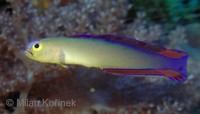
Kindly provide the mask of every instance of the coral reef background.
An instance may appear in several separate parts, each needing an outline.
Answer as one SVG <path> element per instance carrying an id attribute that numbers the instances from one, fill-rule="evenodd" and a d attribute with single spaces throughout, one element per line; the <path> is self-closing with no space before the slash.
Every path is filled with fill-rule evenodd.
<path id="1" fill-rule="evenodd" d="M 138 114 L 200 114 L 200 44 L 200 33 L 197 31 L 200 30 L 199 16 L 200 12 L 200 4 L 198 0 L 108 0 L 104 1 L 100 0 L 5 0 L 0 0 L 0 114 L 9 114 L 11 113 L 18 114 L 99 114 L 122 113 L 127 114 L 131 113 Z M 73 69 L 66 69 L 56 65 L 48 64 L 44 64 L 32 61 L 25 57 L 23 52 L 27 43 L 33 40 L 48 37 L 68 36 L 76 34 L 118 34 L 133 37 L 137 39 L 157 45 L 163 46 L 170 48 L 183 50 L 189 53 L 188 68 L 188 80 L 183 83 L 174 82 L 164 78 L 142 78 L 118 76 L 106 74 L 99 69 L 95 68 L 87 68 L 83 66 L 74 66 Z M 49 107 L 43 106 L 21 107 L 17 105 L 17 99 L 28 99 L 31 101 L 40 101 L 43 99 L 59 99 L 64 100 L 69 99 L 73 99 L 77 102 L 75 107 Z M 6 102 L 9 98 L 14 100 L 14 106 L 7 106 Z"/>

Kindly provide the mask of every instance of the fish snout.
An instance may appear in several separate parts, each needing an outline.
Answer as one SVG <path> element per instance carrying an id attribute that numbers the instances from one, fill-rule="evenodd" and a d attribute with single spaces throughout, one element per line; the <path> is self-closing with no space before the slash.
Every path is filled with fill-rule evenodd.
<path id="1" fill-rule="evenodd" d="M 33 56 L 33 53 L 29 50 L 31 49 L 26 49 L 24 52 L 26 56 L 31 55 Z"/>

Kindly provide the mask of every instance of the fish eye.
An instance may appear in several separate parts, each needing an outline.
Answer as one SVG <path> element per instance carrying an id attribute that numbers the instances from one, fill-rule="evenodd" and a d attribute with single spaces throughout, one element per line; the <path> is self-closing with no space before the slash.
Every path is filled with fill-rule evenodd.
<path id="1" fill-rule="evenodd" d="M 36 51 L 40 51 L 42 47 L 43 46 L 39 43 L 37 43 L 33 45 L 33 50 Z"/>
<path id="2" fill-rule="evenodd" d="M 35 48 L 39 48 L 39 44 L 38 43 L 34 45 Z"/>

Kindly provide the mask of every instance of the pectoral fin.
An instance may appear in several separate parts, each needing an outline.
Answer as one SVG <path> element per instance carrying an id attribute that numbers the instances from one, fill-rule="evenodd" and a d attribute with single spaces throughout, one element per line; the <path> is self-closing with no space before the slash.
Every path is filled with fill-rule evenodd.
<path id="1" fill-rule="evenodd" d="M 61 66 L 65 68 L 69 68 L 68 65 L 64 64 L 58 64 Z"/>
<path id="2" fill-rule="evenodd" d="M 63 50 L 61 49 L 60 48 L 58 56 L 59 62 L 59 64 L 63 67 L 67 68 L 67 65 L 65 63 L 65 54 Z"/>

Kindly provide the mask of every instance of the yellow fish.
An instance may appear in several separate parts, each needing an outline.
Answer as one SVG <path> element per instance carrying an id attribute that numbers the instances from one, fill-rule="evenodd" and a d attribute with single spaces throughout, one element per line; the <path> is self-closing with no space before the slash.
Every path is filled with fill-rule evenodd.
<path id="1" fill-rule="evenodd" d="M 40 62 L 60 64 L 64 66 L 71 64 L 83 65 L 87 67 L 97 67 L 102 69 L 109 73 L 131 75 L 143 75 L 147 76 L 151 75 L 160 76 L 165 76 L 171 79 L 180 80 L 185 80 L 187 76 L 186 77 L 187 72 L 186 68 L 188 55 L 182 51 L 172 50 L 150 45 L 144 42 L 139 41 L 132 38 L 122 36 L 114 35 L 99 35 L 95 36 L 91 35 L 75 35 L 70 37 L 52 38 L 47 38 L 32 42 L 28 44 L 25 50 L 25 55 L 29 58 Z"/>

